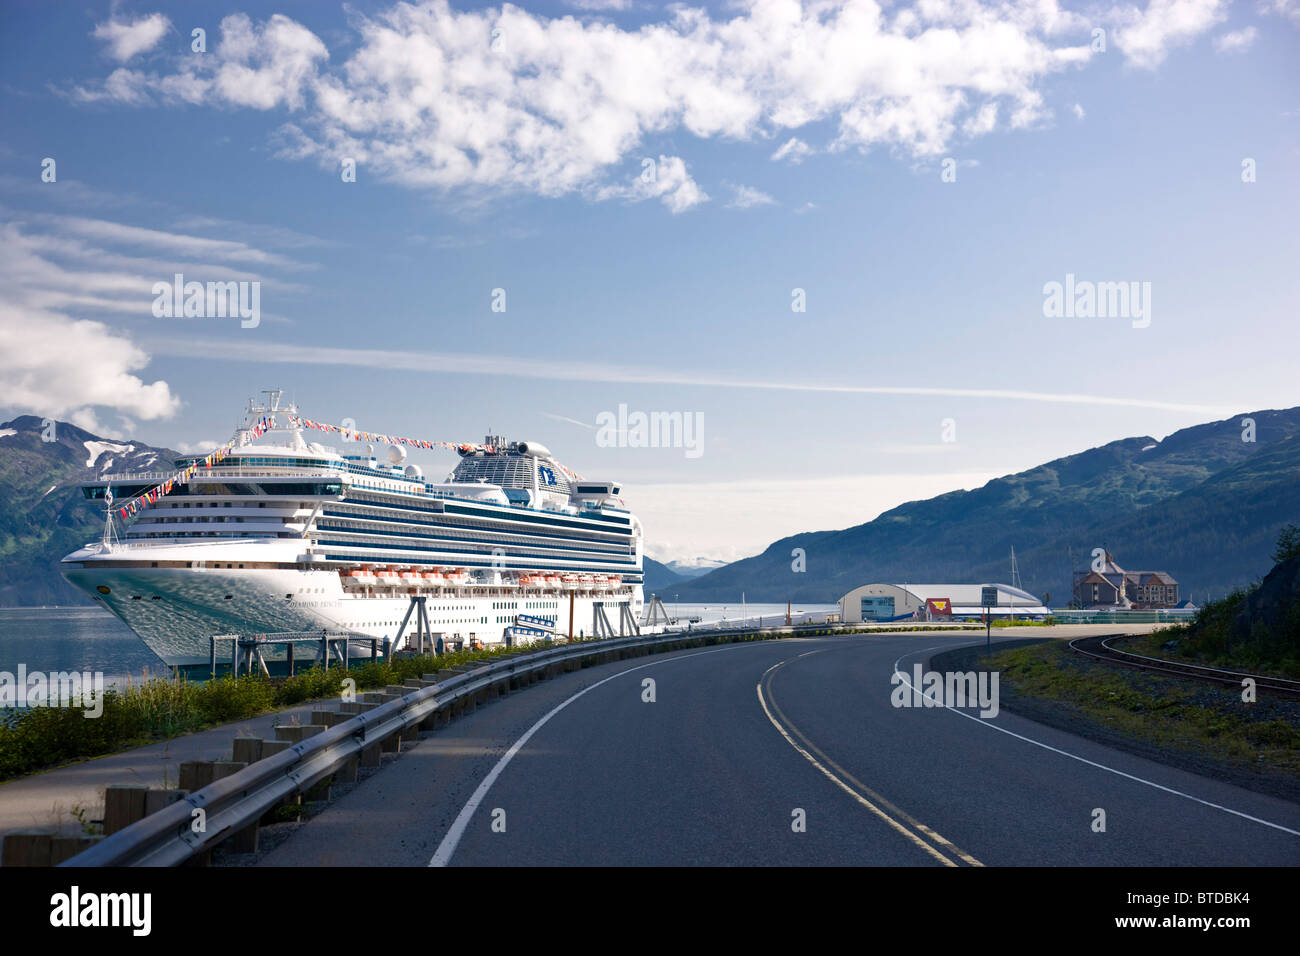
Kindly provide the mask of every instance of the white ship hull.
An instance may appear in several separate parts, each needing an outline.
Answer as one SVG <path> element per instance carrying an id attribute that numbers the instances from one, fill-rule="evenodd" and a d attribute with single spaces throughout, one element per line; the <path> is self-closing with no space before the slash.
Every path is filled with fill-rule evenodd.
<path id="1" fill-rule="evenodd" d="M 331 633 L 350 633 L 383 641 L 396 639 L 412 595 L 424 595 L 430 630 L 448 640 L 477 640 L 488 646 L 501 644 L 519 614 L 554 618 L 556 637 L 567 638 L 570 632 L 570 596 L 566 591 L 542 589 L 490 589 L 491 593 L 478 594 L 476 588 L 370 589 L 369 594 L 345 591 L 335 571 L 100 567 L 64 572 L 69 580 L 123 620 L 166 665 L 185 667 L 209 663 L 213 635 L 327 630 Z M 595 606 L 600 602 L 612 627 L 619 628 L 619 604 L 625 602 L 639 620 L 642 608 L 641 590 L 624 588 L 596 595 L 573 595 L 572 634 L 581 638 L 594 634 Z M 414 613 L 404 631 L 408 638 L 415 632 Z M 229 648 L 224 642 L 218 656 L 224 661 Z"/>

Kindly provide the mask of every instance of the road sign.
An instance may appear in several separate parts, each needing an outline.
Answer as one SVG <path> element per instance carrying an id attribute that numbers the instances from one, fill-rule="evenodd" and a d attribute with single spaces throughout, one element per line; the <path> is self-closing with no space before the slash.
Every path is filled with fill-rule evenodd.
<path id="1" fill-rule="evenodd" d="M 952 605 L 950 600 L 946 598 L 929 598 L 926 602 L 928 611 L 931 616 L 951 616 L 952 612 Z"/>
<path id="2" fill-rule="evenodd" d="M 982 586 L 981 605 L 985 608 L 986 630 L 986 653 L 991 653 L 991 609 L 998 605 L 998 589 L 994 587 Z"/>

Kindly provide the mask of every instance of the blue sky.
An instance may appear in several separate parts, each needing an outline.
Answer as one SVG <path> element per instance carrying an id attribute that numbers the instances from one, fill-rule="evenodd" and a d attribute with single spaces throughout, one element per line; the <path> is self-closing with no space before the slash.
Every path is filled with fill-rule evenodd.
<path id="1" fill-rule="evenodd" d="M 433 440 L 476 440 L 489 430 L 544 442 L 575 471 L 621 479 L 655 557 L 735 559 L 793 531 L 854 525 L 903 501 L 964 487 L 1107 441 L 1296 402 L 1297 211 L 1300 204 L 1300 4 L 1167 0 L 1142 5 L 968 2 L 687 5 L 586 1 L 507 8 L 454 4 L 7 4 L 0 15 L 0 411 L 70 419 L 97 432 L 183 448 L 226 439 L 247 396 L 268 385 L 287 388 L 310 418 Z M 178 271 L 197 281 L 260 281 L 261 321 L 155 318 L 151 286 Z M 1150 283 L 1149 326 L 1122 316 L 1045 317 L 1044 286 L 1072 274 L 1083 281 Z M 596 416 L 620 407 L 701 417 L 702 451 L 598 445 Z M 341 181 L 340 158 L 357 159 L 357 182 Z M 442 453 L 423 461 L 437 475 L 454 462 Z M 191 51 L 193 28 L 206 29 L 206 53 Z M 43 159 L 56 160 L 56 182 L 41 181 Z M 807 311 L 792 312 L 792 289 L 804 289 Z M 491 311 L 493 289 L 505 289 L 506 312 Z"/>

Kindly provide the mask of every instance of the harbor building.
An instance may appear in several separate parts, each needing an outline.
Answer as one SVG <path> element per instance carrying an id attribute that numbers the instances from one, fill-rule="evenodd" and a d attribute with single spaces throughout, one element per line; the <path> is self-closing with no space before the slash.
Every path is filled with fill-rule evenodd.
<path id="1" fill-rule="evenodd" d="M 911 620 L 942 620 L 950 618 L 976 618 L 984 615 L 981 599 L 985 587 L 997 588 L 998 603 L 991 610 L 992 616 L 1045 616 L 1051 613 L 1038 598 L 1022 589 L 1003 584 L 877 584 L 864 585 L 850 591 L 839 600 L 840 616 L 843 623 L 854 623 Z"/>

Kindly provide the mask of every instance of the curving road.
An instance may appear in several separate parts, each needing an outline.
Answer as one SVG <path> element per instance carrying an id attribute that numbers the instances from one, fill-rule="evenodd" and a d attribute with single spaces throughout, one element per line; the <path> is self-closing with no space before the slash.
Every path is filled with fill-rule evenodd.
<path id="1" fill-rule="evenodd" d="M 1300 806 L 1145 760 L 1003 712 L 981 720 L 974 710 L 893 707 L 891 676 L 944 649 L 974 642 L 971 634 L 899 634 L 776 641 L 679 652 L 603 665 L 560 676 L 497 701 L 433 734 L 300 828 L 291 838 L 261 858 L 261 865 L 900 865 L 913 866 L 1100 865 L 1294 865 L 1300 862 Z M 1105 811 L 1106 832 L 1093 832 L 1096 809 Z M 655 702 L 644 702 L 644 679 L 653 678 Z"/>

